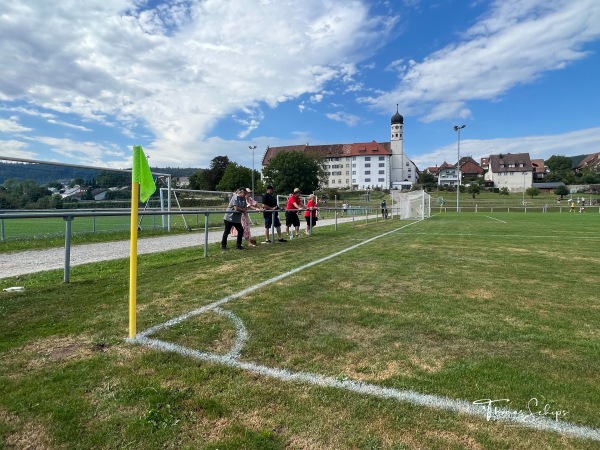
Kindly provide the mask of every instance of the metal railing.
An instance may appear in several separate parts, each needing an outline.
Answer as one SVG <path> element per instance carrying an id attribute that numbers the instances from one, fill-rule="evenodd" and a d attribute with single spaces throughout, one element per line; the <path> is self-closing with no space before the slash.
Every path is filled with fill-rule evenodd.
<path id="1" fill-rule="evenodd" d="M 65 226 L 64 236 L 65 240 L 64 249 L 64 282 L 68 283 L 70 279 L 72 225 L 74 220 L 79 218 L 124 217 L 131 218 L 131 210 L 88 211 L 63 210 L 48 212 L 0 212 L 0 222 L 4 241 L 4 221 L 24 219 L 41 219 L 60 218 L 64 220 Z M 319 208 L 319 214 L 332 214 L 333 224 L 337 230 L 339 218 L 346 222 L 359 220 L 363 220 L 367 223 L 380 220 L 379 208 L 371 207 L 361 207 L 347 210 L 345 215 L 341 216 L 342 208 Z M 204 217 L 204 256 L 208 257 L 209 233 L 209 219 L 211 215 L 217 214 L 222 218 L 224 210 L 190 210 L 185 213 Z M 180 215 L 181 211 L 147 211 L 138 211 L 139 216 L 165 216 Z M 249 211 L 250 214 L 263 214 L 263 211 Z M 283 209 L 272 213 L 284 213 Z M 275 232 L 273 225 L 271 232 Z M 312 234 L 312 226 L 309 230 Z"/>

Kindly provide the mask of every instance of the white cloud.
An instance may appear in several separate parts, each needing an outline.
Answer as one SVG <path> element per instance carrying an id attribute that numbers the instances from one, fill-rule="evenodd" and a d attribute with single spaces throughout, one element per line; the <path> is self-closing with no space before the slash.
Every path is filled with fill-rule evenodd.
<path id="1" fill-rule="evenodd" d="M 487 157 L 492 154 L 507 153 L 529 153 L 531 158 L 538 159 L 547 159 L 554 155 L 573 156 L 592 153 L 600 151 L 600 126 L 566 133 L 558 135 L 550 135 L 494 139 L 489 140 L 461 139 L 460 144 L 460 150 L 461 156 L 472 156 L 478 163 L 481 157 Z M 438 148 L 425 155 L 419 155 L 411 158 L 421 170 L 431 166 L 439 165 L 445 161 L 451 163 L 456 162 L 458 154 L 457 142 Z"/>
<path id="2" fill-rule="evenodd" d="M 0 140 L 0 155 L 7 157 L 13 158 L 32 159 L 36 159 L 37 155 L 35 152 L 28 150 L 28 146 L 25 142 L 13 140 Z"/>
<path id="3" fill-rule="evenodd" d="M 107 166 L 105 159 L 110 158 L 114 158 L 121 161 L 109 162 L 107 167 L 120 168 L 126 168 L 123 161 L 127 161 L 128 156 L 120 149 L 113 145 L 90 142 L 75 141 L 71 139 L 66 139 L 38 136 L 28 136 L 25 139 L 50 148 L 52 152 L 61 156 L 61 160 L 69 159 L 84 165 L 90 165 L 102 167 Z"/>
<path id="4" fill-rule="evenodd" d="M 17 122 L 16 118 L 12 117 L 8 120 L 4 119 L 0 119 L 0 132 L 11 133 L 17 133 L 22 132 L 31 131 L 31 128 L 24 127 Z"/>
<path id="5" fill-rule="evenodd" d="M 48 120 L 48 123 L 55 124 L 75 129 L 88 132 L 92 130 L 83 126 L 68 123 L 68 122 L 61 121 L 53 119 Z"/>
<path id="6" fill-rule="evenodd" d="M 325 116 L 332 120 L 344 123 L 348 126 L 352 127 L 356 125 L 360 122 L 360 118 L 355 115 L 342 112 L 338 112 L 334 113 L 327 113 Z"/>
<path id="7" fill-rule="evenodd" d="M 596 0 L 497 0 L 489 15 L 465 32 L 465 41 L 457 45 L 450 45 L 434 53 L 420 63 L 410 63 L 405 68 L 395 61 L 389 66 L 401 69 L 399 85 L 392 91 L 379 96 L 360 99 L 382 111 L 389 111 L 391 102 L 399 100 L 404 113 L 408 115 L 418 115 L 427 122 L 444 118 L 465 117 L 470 114 L 467 103 L 472 100 L 490 100 L 497 99 L 519 84 L 530 83 L 538 78 L 545 72 L 562 68 L 586 56 L 584 45 L 600 37 L 600 3 Z"/>
<path id="8" fill-rule="evenodd" d="M 30 104 L 53 112 L 69 114 L 117 128 L 132 130 L 135 123 L 143 123 L 155 136 L 153 146 L 161 151 L 155 162 L 167 161 L 167 154 L 182 161 L 191 159 L 186 149 L 196 148 L 195 161 L 206 159 L 209 150 L 192 145 L 204 139 L 218 120 L 246 108 L 254 109 L 264 102 L 271 107 L 304 94 L 321 92 L 325 84 L 336 79 L 349 83 L 357 72 L 355 64 L 385 42 L 384 36 L 396 22 L 394 17 L 369 17 L 367 2 L 356 0 L 341 2 L 306 0 L 299 2 L 262 2 L 258 4 L 242 0 L 163 3 L 155 8 L 137 9 L 146 3 L 130 0 L 88 0 L 84 9 L 77 0 L 61 0 L 59 8 L 52 2 L 25 3 L 18 0 L 5 0 L 0 7 L 0 54 L 12 63 L 3 69 L 0 85 L 0 99 L 7 101 L 25 100 Z M 249 115 L 238 134 L 244 138 L 259 126 L 260 120 Z M 197 152 L 207 152 L 206 158 L 199 158 Z"/>

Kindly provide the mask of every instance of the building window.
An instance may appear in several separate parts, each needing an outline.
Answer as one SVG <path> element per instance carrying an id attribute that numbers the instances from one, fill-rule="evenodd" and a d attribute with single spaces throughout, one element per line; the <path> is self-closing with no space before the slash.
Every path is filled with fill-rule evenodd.
<path id="1" fill-rule="evenodd" d="M 353 163 L 352 166 L 354 169 L 356 167 L 356 163 Z"/>
<path id="2" fill-rule="evenodd" d="M 370 163 L 365 163 L 364 167 L 368 168 L 371 167 Z"/>
<path id="3" fill-rule="evenodd" d="M 365 171 L 365 175 L 370 175 L 370 171 Z"/>
<path id="4" fill-rule="evenodd" d="M 379 156 L 379 160 L 382 161 L 386 160 L 385 159 L 385 157 L 383 156 Z"/>
<path id="5" fill-rule="evenodd" d="M 352 171 L 352 175 L 356 175 L 356 171 Z"/>
<path id="6" fill-rule="evenodd" d="M 379 163 L 379 167 L 385 167 L 385 163 Z"/>
<path id="7" fill-rule="evenodd" d="M 385 174 L 385 171 L 383 170 L 379 170 L 378 174 L 379 173 L 381 175 Z"/>
<path id="8" fill-rule="evenodd" d="M 356 160 L 356 156 L 354 156 L 353 155 L 352 160 Z"/>
<path id="9" fill-rule="evenodd" d="M 406 166 L 408 167 L 409 166 L 409 162 L 406 162 Z"/>
<path id="10" fill-rule="evenodd" d="M 365 182 L 368 183 L 370 183 L 371 179 L 370 181 L 370 178 L 365 178 Z"/>
<path id="11" fill-rule="evenodd" d="M 370 161 L 371 158 L 369 157 L 365 157 L 365 161 Z"/>
<path id="12" fill-rule="evenodd" d="M 379 178 L 378 180 L 379 182 L 383 182 L 386 180 L 383 178 Z"/>

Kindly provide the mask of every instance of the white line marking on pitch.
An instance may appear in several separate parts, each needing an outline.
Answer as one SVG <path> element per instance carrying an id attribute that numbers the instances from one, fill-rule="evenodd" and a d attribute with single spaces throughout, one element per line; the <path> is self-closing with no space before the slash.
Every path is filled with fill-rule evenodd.
<path id="1" fill-rule="evenodd" d="M 415 222 L 366 240 L 330 255 L 289 271 L 199 308 L 142 332 L 127 342 L 148 346 L 158 350 L 172 352 L 199 360 L 220 364 L 288 382 L 302 382 L 324 387 L 331 387 L 387 399 L 394 399 L 417 405 L 471 415 L 486 418 L 489 422 L 491 413 L 494 421 L 519 424 L 523 427 L 546 431 L 553 431 L 581 438 L 600 441 L 600 430 L 552 419 L 503 408 L 494 407 L 492 412 L 487 405 L 476 405 L 471 402 L 433 395 L 419 393 L 415 391 L 394 389 L 351 380 L 346 380 L 305 372 L 296 372 L 264 366 L 255 363 L 240 361 L 241 351 L 248 337 L 247 331 L 241 320 L 233 313 L 223 310 L 220 306 L 242 296 L 313 266 L 338 256 L 380 238 L 396 232 L 419 222 Z M 149 338 L 152 334 L 210 310 L 229 317 L 235 325 L 237 335 L 232 350 L 225 355 L 203 352 L 160 340 Z"/>
<path id="2" fill-rule="evenodd" d="M 498 221 L 502 223 L 507 223 L 507 222 L 490 216 L 485 215 L 487 216 L 484 216 L 484 217 L 494 220 Z"/>

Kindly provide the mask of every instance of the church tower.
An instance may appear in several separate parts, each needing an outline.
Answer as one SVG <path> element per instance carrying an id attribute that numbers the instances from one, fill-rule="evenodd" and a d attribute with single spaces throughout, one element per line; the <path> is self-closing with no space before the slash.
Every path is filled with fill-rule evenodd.
<path id="1" fill-rule="evenodd" d="M 398 186 L 406 179 L 405 174 L 405 159 L 403 149 L 403 116 L 399 114 L 397 104 L 397 112 L 391 117 L 391 134 L 390 145 L 392 154 L 391 158 L 390 179 L 392 188 Z"/>

